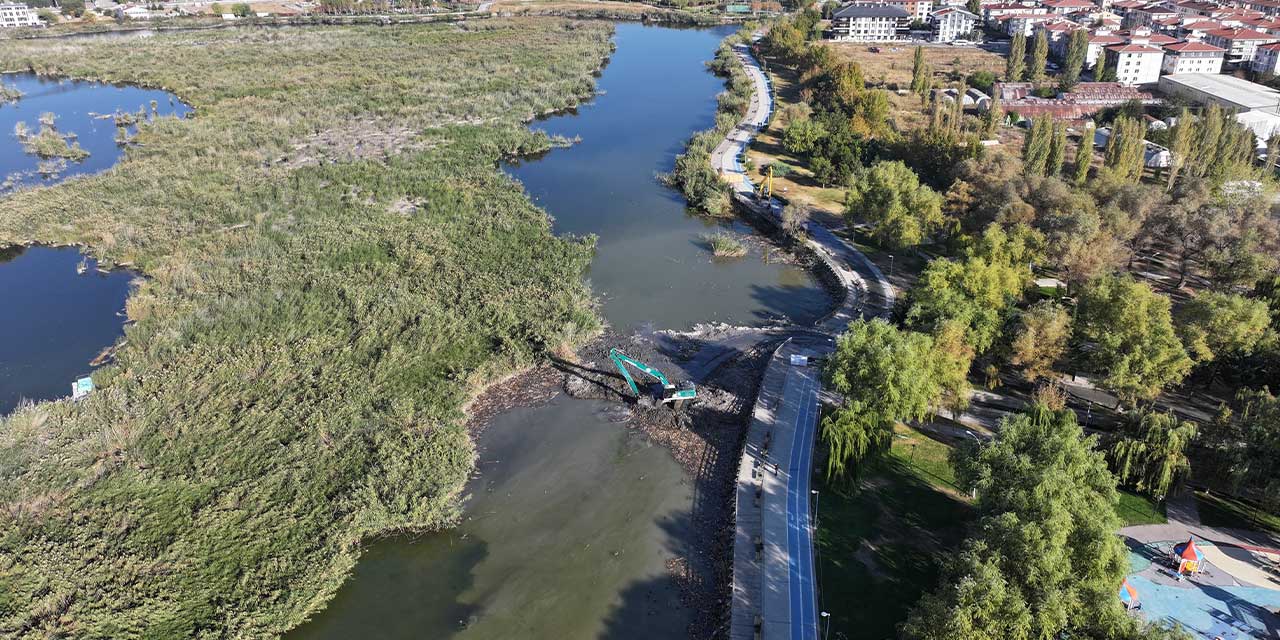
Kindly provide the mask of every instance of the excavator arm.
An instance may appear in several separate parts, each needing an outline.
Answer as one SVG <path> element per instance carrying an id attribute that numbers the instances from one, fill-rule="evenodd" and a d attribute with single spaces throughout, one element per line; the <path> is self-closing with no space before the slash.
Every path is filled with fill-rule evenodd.
<path id="1" fill-rule="evenodd" d="M 672 384 L 666 376 L 659 370 L 633 358 L 615 348 L 610 351 L 609 356 L 621 373 L 633 392 L 639 398 L 645 397 L 628 368 L 629 365 L 657 380 L 662 387 L 661 402 L 677 402 L 696 398 L 696 391 L 692 385 L 683 385 L 679 388 Z"/>

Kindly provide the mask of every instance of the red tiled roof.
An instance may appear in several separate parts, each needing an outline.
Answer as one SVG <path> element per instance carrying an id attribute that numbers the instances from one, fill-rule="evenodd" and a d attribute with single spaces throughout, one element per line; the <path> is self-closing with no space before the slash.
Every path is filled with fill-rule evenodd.
<path id="1" fill-rule="evenodd" d="M 1177 42 L 1179 43 L 1165 45 L 1164 48 L 1168 51 L 1172 51 L 1177 53 L 1190 52 L 1225 52 L 1225 49 L 1201 42 Z"/>
<path id="2" fill-rule="evenodd" d="M 1093 35 L 1089 40 L 1090 44 L 1116 44 L 1126 42 L 1123 37 L 1112 35 Z"/>
<path id="3" fill-rule="evenodd" d="M 1206 20 L 1202 20 L 1185 24 L 1181 27 L 1184 29 L 1191 30 L 1204 30 L 1221 29 L 1223 25 L 1219 22 Z"/>
<path id="4" fill-rule="evenodd" d="M 1162 54 L 1162 50 L 1145 45 L 1129 44 L 1125 44 L 1123 45 L 1114 45 L 1107 47 L 1108 50 L 1120 53 L 1155 53 Z"/>
<path id="5" fill-rule="evenodd" d="M 1208 31 L 1206 35 L 1232 40 L 1268 40 L 1273 39 L 1275 37 L 1255 30 L 1247 29 L 1220 29 L 1218 30 Z"/>
<path id="6" fill-rule="evenodd" d="M 1259 46 L 1258 49 L 1262 50 L 1273 51 L 1280 51 L 1280 41 L 1275 43 L 1271 43 Z"/>

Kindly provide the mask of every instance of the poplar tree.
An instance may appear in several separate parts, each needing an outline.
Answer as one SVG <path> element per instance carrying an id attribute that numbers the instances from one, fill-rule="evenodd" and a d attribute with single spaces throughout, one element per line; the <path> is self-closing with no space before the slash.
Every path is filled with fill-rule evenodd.
<path id="1" fill-rule="evenodd" d="M 1086 29 L 1077 29 L 1071 34 L 1067 49 L 1060 86 L 1061 91 L 1069 91 L 1077 84 L 1087 57 L 1089 34 Z"/>
<path id="2" fill-rule="evenodd" d="M 1211 171 L 1219 141 L 1223 132 L 1223 126 L 1222 109 L 1214 102 L 1208 106 L 1197 123 L 1190 154 L 1194 160 L 1188 168 L 1189 172 L 1197 176 L 1206 176 Z"/>
<path id="3" fill-rule="evenodd" d="M 1046 175 L 1056 177 L 1060 173 L 1064 163 L 1067 143 L 1066 123 L 1056 122 L 1053 124 L 1052 135 L 1049 146 L 1046 167 Z"/>
<path id="4" fill-rule="evenodd" d="M 920 96 L 922 102 L 926 100 L 930 86 L 929 70 L 925 61 L 922 47 L 917 46 L 915 50 L 913 62 L 913 72 L 911 88 L 912 92 Z"/>
<path id="5" fill-rule="evenodd" d="M 1025 175 L 1044 175 L 1049 154 L 1050 139 L 1052 135 L 1052 123 L 1049 115 L 1034 120 L 1026 135 L 1023 154 L 1024 168 Z"/>
<path id="6" fill-rule="evenodd" d="M 1000 125 L 1004 117 L 1003 108 L 1000 101 L 999 92 L 993 90 L 993 94 L 987 111 L 984 116 L 983 127 L 982 131 L 984 139 L 991 139 L 996 136 Z"/>
<path id="7" fill-rule="evenodd" d="M 1025 67 L 1026 43 L 1026 37 L 1021 31 L 1013 36 L 1009 54 L 1006 63 L 1006 71 L 1005 78 L 1007 82 L 1016 82 L 1021 80 Z"/>
<path id="8" fill-rule="evenodd" d="M 1280 133 L 1272 133 L 1267 141 L 1265 171 L 1269 176 L 1274 173 L 1277 162 L 1277 154 L 1280 153 Z"/>
<path id="9" fill-rule="evenodd" d="M 1112 124 L 1111 135 L 1104 156 L 1104 164 L 1124 179 L 1137 182 L 1141 177 L 1145 158 L 1145 142 L 1143 136 L 1144 129 L 1141 121 L 1126 117 L 1120 117 Z"/>
<path id="10" fill-rule="evenodd" d="M 1107 57 L 1104 49 L 1101 53 L 1095 69 L 1094 77 L 1096 82 L 1113 82 L 1116 80 L 1115 69 L 1107 66 Z"/>
<path id="11" fill-rule="evenodd" d="M 1040 30 L 1036 33 L 1033 47 L 1029 72 L 1029 81 L 1037 83 L 1043 81 L 1045 77 L 1045 69 L 1047 60 L 1048 46 L 1046 31 Z"/>
<path id="12" fill-rule="evenodd" d="M 1077 186 L 1083 186 L 1087 180 L 1093 156 L 1093 144 L 1094 128 L 1091 126 L 1087 126 L 1080 142 L 1076 148 L 1074 171 L 1072 182 Z"/>
<path id="13" fill-rule="evenodd" d="M 1171 132 L 1170 141 L 1170 162 L 1169 173 L 1166 185 L 1166 191 L 1172 190 L 1179 173 L 1186 162 L 1191 146 L 1194 129 L 1194 122 L 1189 110 L 1185 106 L 1181 111 Z"/>

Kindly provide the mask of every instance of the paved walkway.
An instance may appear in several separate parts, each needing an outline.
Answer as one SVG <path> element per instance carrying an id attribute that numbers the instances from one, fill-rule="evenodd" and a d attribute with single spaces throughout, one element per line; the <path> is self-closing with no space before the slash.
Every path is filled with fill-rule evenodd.
<path id="1" fill-rule="evenodd" d="M 813 446 L 817 425 L 820 372 L 816 367 L 790 365 L 791 355 L 817 356 L 831 351 L 827 340 L 791 339 L 776 350 L 768 363 L 753 412 L 738 474 L 736 504 L 736 524 L 730 636 L 733 640 L 812 639 L 817 637 L 818 621 L 810 501 L 810 481 Z"/>

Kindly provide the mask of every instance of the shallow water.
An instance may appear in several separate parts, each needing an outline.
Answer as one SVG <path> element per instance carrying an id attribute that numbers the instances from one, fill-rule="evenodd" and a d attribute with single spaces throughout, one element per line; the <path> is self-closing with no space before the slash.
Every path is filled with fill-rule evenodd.
<path id="1" fill-rule="evenodd" d="M 556 233 L 598 236 L 598 251 L 588 274 L 595 294 L 603 299 L 603 315 L 614 327 L 624 330 L 645 324 L 659 329 L 683 329 L 701 321 L 759 325 L 783 318 L 809 323 L 824 314 L 833 302 L 807 271 L 793 266 L 766 263 L 762 246 L 755 242 L 746 257 L 726 260 L 714 259 L 702 236 L 724 229 L 748 237 L 752 227 L 739 221 L 718 221 L 689 213 L 682 195 L 656 181 L 655 174 L 669 171 L 690 135 L 714 125 L 715 96 L 723 90 L 723 80 L 706 71 L 704 63 L 713 58 L 720 41 L 736 29 L 732 27 L 699 30 L 662 28 L 625 23 L 617 25 L 616 50 L 596 86 L 603 94 L 574 112 L 533 123 L 532 127 L 570 138 L 581 136 L 580 143 L 507 168 L 553 218 Z"/>
<path id="2" fill-rule="evenodd" d="M 72 176 L 96 173 L 113 166 L 124 153 L 124 148 L 115 141 L 117 128 L 113 119 L 94 118 L 91 114 L 103 115 L 144 110 L 148 117 L 165 116 L 185 117 L 192 110 L 168 92 L 100 83 L 41 77 L 28 73 L 0 74 L 0 84 L 22 91 L 24 95 L 15 102 L 0 105 L 0 184 L 0 195 L 15 188 L 55 184 Z M 55 127 L 61 134 L 75 134 L 74 140 L 91 155 L 81 161 L 68 161 L 65 168 L 54 175 L 40 175 L 39 170 L 41 159 L 25 150 L 15 134 L 15 128 L 21 121 L 32 133 L 40 131 L 40 115 L 45 112 L 56 114 Z M 151 101 L 156 101 L 156 110 L 151 109 Z M 132 136 L 136 127 L 127 127 Z"/>
<path id="3" fill-rule="evenodd" d="M 464 522 L 453 530 L 415 540 L 390 540 L 373 543 L 338 596 L 311 622 L 291 634 L 295 640 L 376 638 L 518 638 L 537 639 L 596 638 L 667 638 L 683 636 L 692 614 L 679 604 L 679 590 L 664 568 L 686 539 L 692 487 L 669 452 L 616 422 L 627 410 L 613 403 L 576 400 L 561 396 L 546 406 L 510 411 L 498 417 L 486 430 Z"/>
<path id="4" fill-rule="evenodd" d="M 125 318 L 121 315 L 135 275 L 121 269 L 105 274 L 95 271 L 96 263 L 88 259 L 85 274 L 76 273 L 82 257 L 77 248 L 12 247 L 0 250 L 0 342 L 0 414 L 9 413 L 22 399 L 45 400 L 70 395 L 70 383 L 91 371 L 89 363 L 103 348 L 111 345 L 123 335 Z"/>

